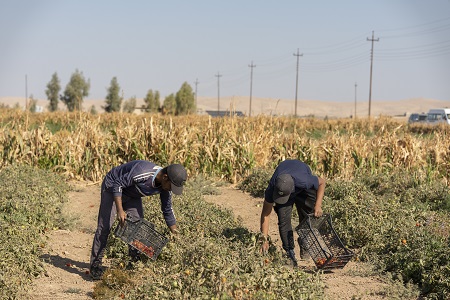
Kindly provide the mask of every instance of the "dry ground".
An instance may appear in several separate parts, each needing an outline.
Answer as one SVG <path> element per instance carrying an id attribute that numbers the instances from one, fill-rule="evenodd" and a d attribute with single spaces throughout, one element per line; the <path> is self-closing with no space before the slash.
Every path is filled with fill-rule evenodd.
<path id="1" fill-rule="evenodd" d="M 441 100 L 419 97 L 415 98 L 398 100 L 380 100 L 376 99 L 371 101 L 371 116 L 376 117 L 381 115 L 386 116 L 392 116 L 404 121 L 411 113 L 426 112 L 431 108 L 450 107 L 450 100 Z M 326 101 L 306 99 L 299 99 L 297 106 L 297 116 L 314 116 L 320 118 L 346 118 L 350 116 L 355 116 L 355 101 L 341 102 Z M 295 111 L 295 101 L 292 99 L 285 99 L 254 97 L 252 100 L 252 116 L 262 115 L 293 115 Z M 220 98 L 220 110 L 224 111 L 229 110 L 240 111 L 248 115 L 249 108 L 249 96 L 235 96 L 229 97 L 225 96 Z M 206 114 L 206 111 L 217 111 L 218 99 L 215 97 L 198 97 L 197 108 L 199 114 Z M 102 108 L 105 104 L 105 100 L 97 99 L 85 99 L 83 102 L 83 110 L 89 111 L 93 105 L 98 113 L 105 112 Z M 356 118 L 364 118 L 368 116 L 369 106 L 368 100 L 357 100 L 356 107 Z M 13 107 L 17 104 L 23 108 L 25 105 L 25 97 L 0 97 L 0 102 Z M 48 104 L 48 99 L 37 99 L 37 105 L 45 109 Z M 139 107 L 144 103 L 142 98 L 137 98 L 137 107 Z M 65 106 L 59 102 L 59 109 L 64 110 Z M 135 113 L 141 113 L 139 109 L 135 109 Z"/>
<path id="2" fill-rule="evenodd" d="M 96 219 L 99 203 L 99 185 L 75 182 L 76 190 L 70 193 L 64 212 L 69 215 L 78 218 L 77 226 L 72 230 L 59 230 L 52 232 L 49 238 L 48 246 L 44 251 L 43 257 L 47 274 L 35 280 L 34 285 L 30 293 L 30 299 L 42 300 L 47 299 L 58 299 L 79 300 L 92 299 L 92 293 L 94 284 L 86 272 L 89 266 L 89 256 L 94 231 L 96 227 Z M 326 286 L 325 292 L 329 299 L 388 299 L 381 296 L 373 296 L 389 287 L 377 277 L 358 275 L 362 265 L 351 261 L 344 269 L 323 275 Z M 259 231 L 259 217 L 261 209 L 262 199 L 253 197 L 231 186 L 220 187 L 220 195 L 206 196 L 206 201 L 214 203 L 221 207 L 231 209 L 236 215 L 241 217 L 244 223 L 251 231 Z M 279 246 L 276 216 L 274 212 L 271 217 L 270 234 Z M 312 269 L 314 265 L 312 261 L 302 261 L 300 266 Z"/>

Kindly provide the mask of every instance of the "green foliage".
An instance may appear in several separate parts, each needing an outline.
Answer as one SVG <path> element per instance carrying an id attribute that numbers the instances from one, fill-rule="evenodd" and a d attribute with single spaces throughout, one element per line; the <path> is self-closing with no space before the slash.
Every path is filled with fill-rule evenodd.
<path id="1" fill-rule="evenodd" d="M 174 115 L 176 111 L 176 105 L 177 107 L 175 96 L 174 94 L 169 94 L 165 99 L 163 103 L 163 113 L 166 114 Z"/>
<path id="2" fill-rule="evenodd" d="M 33 278 L 44 271 L 43 266 L 39 259 L 40 249 L 45 246 L 44 232 L 64 225 L 65 221 L 60 214 L 62 204 L 65 200 L 65 193 L 69 189 L 62 178 L 49 172 L 26 166 L 10 166 L 1 170 L 0 175 L 0 214 L 0 226 L 1 230 L 0 241 L 0 299 L 15 299 L 25 292 Z"/>
<path id="3" fill-rule="evenodd" d="M 200 179 L 194 184 L 186 186 L 184 196 L 174 198 L 174 207 L 178 222 L 179 234 L 172 238 L 155 261 L 146 260 L 136 265 L 129 278 L 124 278 L 121 282 L 131 280 L 133 285 L 117 284 L 110 287 L 109 291 L 104 290 L 108 278 L 104 276 L 94 289 L 101 287 L 105 296 L 97 299 L 104 299 L 122 296 L 126 299 L 148 299 L 150 294 L 152 298 L 163 299 L 320 299 L 324 298 L 323 287 L 319 274 L 308 274 L 299 269 L 291 269 L 286 266 L 286 261 L 272 243 L 268 255 L 264 256 L 260 253 L 259 233 L 252 232 L 242 226 L 229 210 L 224 210 L 203 200 L 199 191 L 204 189 L 205 181 Z M 152 196 L 145 203 L 145 217 L 154 223 L 158 231 L 169 234 L 161 214 L 158 196 Z M 112 262 L 112 270 L 122 270 L 125 264 L 123 243 L 111 237 L 112 241 L 107 251 L 108 257 L 116 257 Z"/>
<path id="4" fill-rule="evenodd" d="M 133 113 L 136 107 L 136 97 L 131 97 L 131 98 L 125 101 L 123 107 L 123 112 L 129 113 Z"/>
<path id="5" fill-rule="evenodd" d="M 92 105 L 89 110 L 89 113 L 93 115 L 96 115 L 97 114 L 97 110 L 95 106 L 96 105 Z"/>
<path id="6" fill-rule="evenodd" d="M 249 193 L 255 197 L 264 197 L 264 193 L 270 179 L 274 171 L 273 169 L 255 168 L 250 175 L 243 179 L 243 180 L 238 187 L 242 190 Z"/>
<path id="7" fill-rule="evenodd" d="M 444 183 L 440 181 L 434 181 L 430 180 L 419 173 L 413 172 L 396 172 L 392 173 L 382 173 L 371 176 L 362 176 L 362 182 L 369 187 L 374 194 L 378 196 L 389 197 L 399 197 L 399 201 L 403 203 L 413 204 L 418 202 L 427 204 L 431 210 L 445 210 L 450 211 L 450 195 L 448 192 L 448 186 Z"/>
<path id="8" fill-rule="evenodd" d="M 119 85 L 116 77 L 113 77 L 111 81 L 110 86 L 108 89 L 108 93 L 106 97 L 106 106 L 103 107 L 105 111 L 109 113 L 114 112 L 120 112 L 122 102 L 123 98 L 119 95 L 120 91 L 120 87 Z"/>
<path id="9" fill-rule="evenodd" d="M 34 99 L 33 95 L 31 95 L 28 101 L 28 110 L 33 113 L 35 113 L 37 109 L 37 101 L 38 100 Z"/>
<path id="10" fill-rule="evenodd" d="M 69 111 L 80 110 L 82 109 L 83 98 L 89 95 L 90 83 L 89 79 L 86 81 L 82 72 L 77 69 L 72 75 L 69 82 L 66 86 L 64 93 L 60 98 L 66 105 Z"/>
<path id="11" fill-rule="evenodd" d="M 184 82 L 180 89 L 176 94 L 175 98 L 176 104 L 176 114 L 179 115 L 183 115 L 195 113 L 196 109 L 195 104 L 195 96 L 191 86 L 186 82 Z"/>
<path id="12" fill-rule="evenodd" d="M 56 122 L 52 119 L 46 120 L 45 125 L 45 127 L 53 134 L 54 134 L 61 130 L 66 130 L 70 132 L 73 132 L 76 128 L 77 127 L 76 124 L 72 123 L 63 124 L 59 122 Z"/>
<path id="13" fill-rule="evenodd" d="M 362 174 L 351 181 L 339 180 L 330 180 L 327 184 L 323 205 L 325 212 L 332 214 L 334 226 L 346 245 L 357 251 L 357 259 L 374 262 L 382 272 L 390 272 L 406 283 L 412 281 L 419 286 L 428 299 L 447 299 L 450 295 L 450 226 L 447 221 L 450 216 L 447 208 L 449 188 L 438 182 L 430 183 L 426 177 L 397 170 L 397 172 L 374 175 Z"/>
<path id="14" fill-rule="evenodd" d="M 159 91 L 152 92 L 154 91 L 150 89 L 147 93 L 146 98 L 145 96 L 144 101 L 146 104 L 146 111 L 148 112 L 155 113 L 159 111 L 160 107 L 160 95 Z"/>
<path id="15" fill-rule="evenodd" d="M 56 72 L 52 75 L 52 77 L 50 81 L 47 85 L 46 93 L 48 101 L 50 102 L 48 108 L 50 112 L 53 112 L 58 110 L 58 105 L 59 95 L 60 89 L 61 91 L 60 81 Z"/>

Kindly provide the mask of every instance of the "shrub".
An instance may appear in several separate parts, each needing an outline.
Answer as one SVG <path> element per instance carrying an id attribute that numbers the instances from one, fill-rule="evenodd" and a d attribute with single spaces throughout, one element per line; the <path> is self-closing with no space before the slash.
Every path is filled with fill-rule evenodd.
<path id="1" fill-rule="evenodd" d="M 326 196 L 323 203 L 324 211 L 332 213 L 334 222 L 334 227 L 349 247 L 356 248 L 358 259 L 374 262 L 382 272 L 391 272 L 406 283 L 411 281 L 418 285 L 427 299 L 447 299 L 450 294 L 450 263 L 449 238 L 450 226 L 447 221 L 450 217 L 448 211 L 440 209 L 448 198 L 449 188 L 437 182 L 432 183 L 420 176 L 414 179 L 410 179 L 400 170 L 392 174 L 366 175 L 355 178 L 351 182 L 342 180 L 329 180 L 326 190 Z"/>
<path id="2" fill-rule="evenodd" d="M 10 166 L 1 170 L 0 175 L 0 214 L 0 226 L 1 230 L 0 241 L 0 299 L 14 299 L 24 294 L 32 279 L 44 271 L 43 266 L 39 260 L 41 248 L 45 246 L 45 240 L 42 234 L 51 229 L 61 226 L 65 222 L 60 215 L 61 204 L 65 201 L 65 193 L 68 187 L 61 177 L 52 173 L 27 166 Z"/>
<path id="3" fill-rule="evenodd" d="M 264 197 L 264 193 L 270 179 L 274 171 L 275 170 L 271 170 L 262 168 L 255 168 L 252 173 L 248 176 L 244 178 L 238 187 L 242 190 L 249 193 L 255 197 Z"/>

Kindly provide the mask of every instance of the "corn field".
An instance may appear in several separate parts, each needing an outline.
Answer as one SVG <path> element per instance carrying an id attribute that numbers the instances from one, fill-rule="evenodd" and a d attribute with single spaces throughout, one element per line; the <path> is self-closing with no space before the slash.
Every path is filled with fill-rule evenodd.
<path id="1" fill-rule="evenodd" d="M 445 126 L 410 125 L 389 118 L 324 120 L 266 116 L 213 118 L 206 116 L 181 116 L 173 117 L 157 115 L 108 114 L 94 115 L 81 112 L 69 113 L 65 112 L 34 114 L 13 110 L 0 110 L 0 168 L 17 163 L 37 166 L 64 174 L 69 178 L 98 181 L 114 166 L 135 159 L 146 159 L 164 166 L 170 163 L 181 163 L 187 168 L 191 177 L 200 174 L 220 177 L 234 183 L 250 174 L 255 167 L 273 168 L 281 161 L 287 158 L 296 158 L 308 163 L 316 174 L 330 178 L 353 178 L 360 170 L 372 173 L 387 172 L 398 168 L 413 172 L 425 172 L 430 176 L 444 178 L 447 183 L 450 176 L 450 128 Z"/>

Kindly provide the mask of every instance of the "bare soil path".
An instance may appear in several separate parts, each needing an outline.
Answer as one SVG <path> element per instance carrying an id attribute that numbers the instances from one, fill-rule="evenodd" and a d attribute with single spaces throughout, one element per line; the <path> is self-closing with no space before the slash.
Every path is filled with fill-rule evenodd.
<path id="1" fill-rule="evenodd" d="M 92 295 L 94 283 L 88 274 L 90 250 L 99 206 L 99 185 L 79 182 L 74 182 L 75 190 L 69 193 L 69 200 L 65 206 L 64 213 L 77 219 L 77 223 L 73 230 L 57 230 L 51 233 L 42 258 L 45 264 L 46 275 L 36 279 L 29 295 L 29 299 L 44 300 L 57 300 L 61 299 L 78 300 L 92 299 Z M 323 275 L 325 283 L 325 292 L 329 299 L 389 299 L 381 296 L 387 287 L 378 277 L 360 275 L 361 264 L 350 262 L 344 269 Z M 259 222 L 263 199 L 253 197 L 231 186 L 220 187 L 220 195 L 205 196 L 205 200 L 227 209 L 231 209 L 237 217 L 241 217 L 244 223 L 251 231 L 259 231 Z M 271 214 L 270 234 L 278 246 L 281 244 L 278 238 L 276 213 Z M 301 261 L 300 266 L 313 269 L 314 265 L 312 261 Z"/>
<path id="2" fill-rule="evenodd" d="M 45 263 L 46 275 L 36 279 L 30 293 L 30 299 L 42 300 L 46 299 L 57 300 L 61 299 L 76 300 L 92 299 L 92 294 L 94 283 L 88 274 L 90 253 L 94 232 L 96 228 L 96 222 L 99 206 L 100 189 L 98 185 L 74 182 L 70 184 L 75 185 L 75 190 L 69 193 L 69 200 L 65 205 L 63 213 L 68 215 L 69 217 L 76 218 L 76 224 L 72 230 L 56 230 L 51 233 L 42 257 Z"/>

